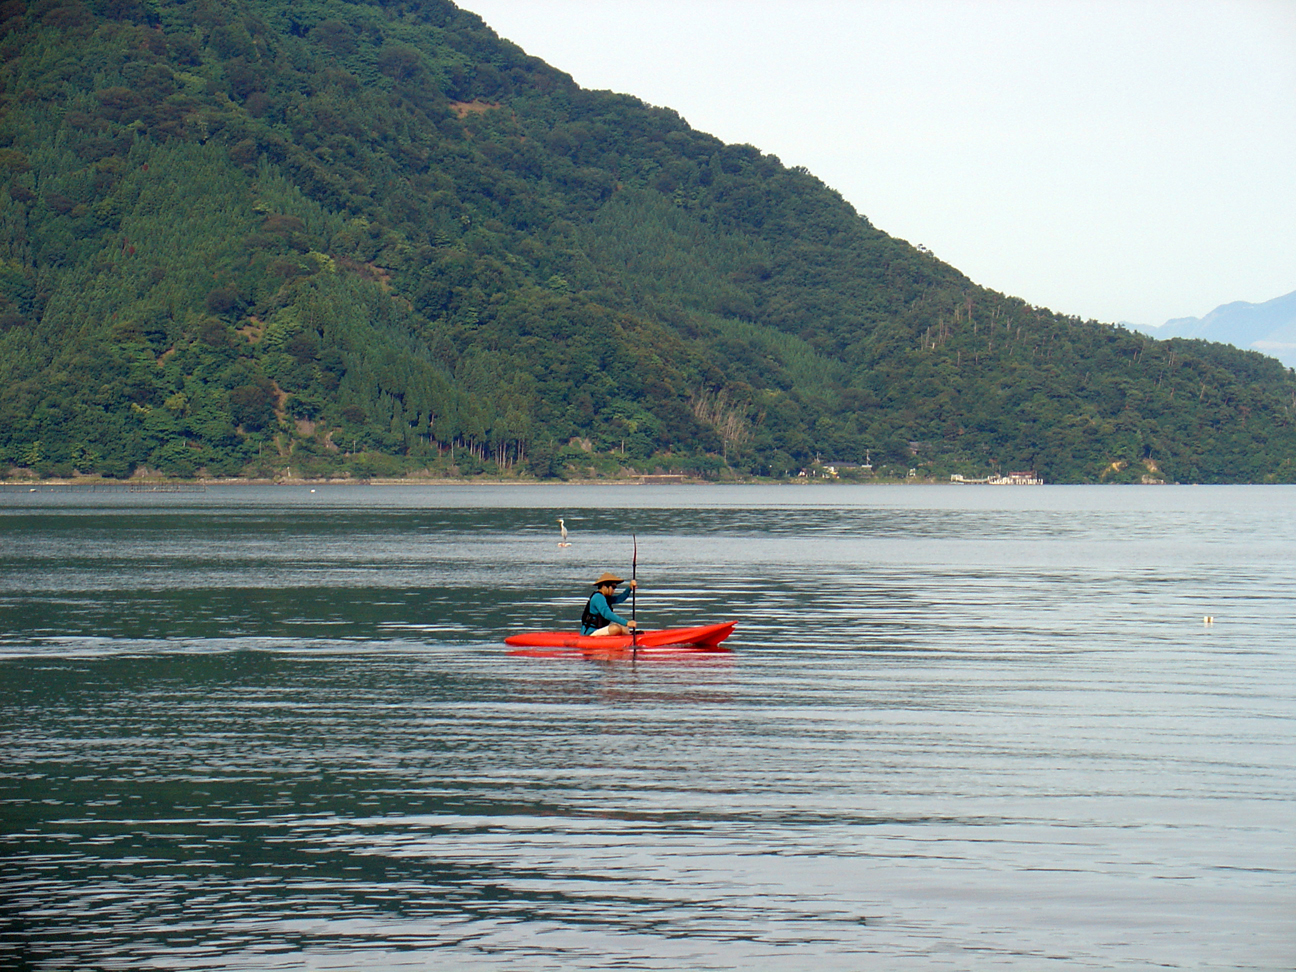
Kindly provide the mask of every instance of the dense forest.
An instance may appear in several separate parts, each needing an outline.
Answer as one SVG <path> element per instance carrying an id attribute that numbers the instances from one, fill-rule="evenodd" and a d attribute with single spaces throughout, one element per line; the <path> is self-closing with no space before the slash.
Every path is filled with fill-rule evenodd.
<path id="1" fill-rule="evenodd" d="M 930 254 L 884 234 L 808 171 L 691 129 L 676 113 L 621 94 L 585 90 L 445 0 L 6 0 L 0 17 L 0 464 L 47 476 L 127 477 L 144 468 L 172 476 L 489 475 L 565 478 L 665 471 L 714 478 L 788 475 L 869 461 L 873 474 L 923 477 L 1033 470 L 1049 481 L 1296 482 L 1296 376 L 1273 359 L 1209 342 L 1155 339 L 1046 310 L 980 287 Z"/>

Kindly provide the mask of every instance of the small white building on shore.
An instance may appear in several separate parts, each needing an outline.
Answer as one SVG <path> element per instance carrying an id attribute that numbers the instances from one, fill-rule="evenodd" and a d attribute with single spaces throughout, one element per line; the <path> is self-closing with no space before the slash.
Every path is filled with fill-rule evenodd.
<path id="1" fill-rule="evenodd" d="M 1034 471 L 1025 471 L 1021 472 L 1011 472 L 1003 476 L 996 475 L 983 478 L 967 478 L 960 474 L 953 474 L 950 478 L 951 482 L 961 484 L 1017 485 L 1044 485 L 1043 479 L 1037 477 Z"/>

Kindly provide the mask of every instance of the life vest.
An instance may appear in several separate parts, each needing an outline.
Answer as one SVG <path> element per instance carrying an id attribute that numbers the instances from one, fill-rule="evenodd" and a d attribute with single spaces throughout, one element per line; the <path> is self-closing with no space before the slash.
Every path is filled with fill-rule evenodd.
<path id="1" fill-rule="evenodd" d="M 581 620 L 582 630 L 589 629 L 597 629 L 611 623 L 608 619 L 595 613 L 592 608 L 592 600 L 594 595 L 600 593 L 596 591 L 591 596 L 584 608 Z"/>

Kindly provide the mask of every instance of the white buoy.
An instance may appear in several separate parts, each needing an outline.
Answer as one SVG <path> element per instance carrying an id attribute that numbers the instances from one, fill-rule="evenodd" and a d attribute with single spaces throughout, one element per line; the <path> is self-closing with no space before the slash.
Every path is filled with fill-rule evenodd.
<path id="1" fill-rule="evenodd" d="M 557 546 L 562 547 L 569 547 L 570 543 L 568 541 L 568 532 L 564 522 L 563 518 L 559 518 L 561 539 Z"/>

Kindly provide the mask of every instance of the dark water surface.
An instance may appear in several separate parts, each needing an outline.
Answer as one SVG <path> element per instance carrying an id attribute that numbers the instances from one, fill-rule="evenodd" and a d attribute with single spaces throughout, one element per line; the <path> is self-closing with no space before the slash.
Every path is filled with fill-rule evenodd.
<path id="1" fill-rule="evenodd" d="M 1296 489 L 1285 487 L 568 487 L 228 487 L 197 494 L 0 493 L 0 880 L 0 966 L 51 969 L 742 969 L 1293 969 L 1296 956 Z M 605 568 L 630 572 L 632 531 L 639 538 L 639 618 L 655 628 L 739 618 L 731 655 L 635 665 L 509 657 L 501 639 L 513 631 L 572 626 L 589 581 Z M 557 548 L 557 516 L 566 518 L 573 546 Z"/>

